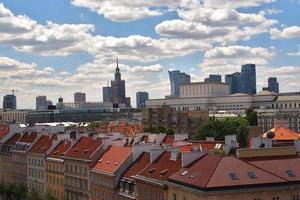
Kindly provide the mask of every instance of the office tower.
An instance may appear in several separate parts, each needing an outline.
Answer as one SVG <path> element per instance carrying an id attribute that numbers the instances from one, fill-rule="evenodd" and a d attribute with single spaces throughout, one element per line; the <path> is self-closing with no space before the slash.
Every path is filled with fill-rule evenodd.
<path id="1" fill-rule="evenodd" d="M 126 101 L 125 105 L 126 103 L 126 107 L 131 107 L 131 98 L 130 97 L 126 97 Z"/>
<path id="2" fill-rule="evenodd" d="M 268 87 L 270 91 L 277 93 L 279 93 L 279 83 L 277 82 L 277 78 L 275 77 L 269 77 L 268 80 Z"/>
<path id="3" fill-rule="evenodd" d="M 171 88 L 171 96 L 179 96 L 180 90 L 180 84 L 189 83 L 191 82 L 190 77 L 191 76 L 187 74 L 179 71 L 180 70 L 176 70 L 174 71 L 169 71 L 170 84 Z"/>
<path id="4" fill-rule="evenodd" d="M 220 82 L 218 83 L 222 82 L 222 78 L 221 75 L 211 74 L 211 76 L 210 74 L 208 78 L 205 78 L 204 82 Z"/>
<path id="5" fill-rule="evenodd" d="M 103 90 L 103 102 L 111 102 L 112 100 L 112 87 L 107 86 L 102 88 Z"/>
<path id="6" fill-rule="evenodd" d="M 145 106 L 146 101 L 149 99 L 149 94 L 146 92 L 137 92 L 136 95 L 136 105 L 138 109 L 140 109 Z"/>
<path id="7" fill-rule="evenodd" d="M 117 66 L 115 72 L 115 78 L 112 82 L 111 80 L 112 94 L 112 100 L 113 104 L 117 105 L 120 104 L 126 104 L 125 86 L 125 80 L 121 80 L 121 75 L 120 70 L 118 64 L 118 58 L 117 61 Z"/>
<path id="8" fill-rule="evenodd" d="M 81 92 L 76 92 L 74 95 L 74 102 L 75 104 L 79 104 L 86 103 L 86 94 Z"/>
<path id="9" fill-rule="evenodd" d="M 43 110 L 47 109 L 47 100 L 46 96 L 37 96 L 36 99 L 36 110 Z"/>
<path id="10" fill-rule="evenodd" d="M 229 90 L 230 94 L 233 94 L 241 92 L 241 76 L 239 72 L 234 72 L 236 73 L 230 74 L 225 75 L 225 83 L 229 84 Z"/>
<path id="11" fill-rule="evenodd" d="M 61 97 L 58 98 L 58 103 L 63 104 L 63 98 Z"/>
<path id="12" fill-rule="evenodd" d="M 256 93 L 256 68 L 255 64 L 245 64 L 247 65 L 242 65 L 241 74 L 241 83 L 242 91 L 240 92 L 245 93 L 251 95 L 257 94 Z"/>
<path id="13" fill-rule="evenodd" d="M 10 95 L 5 95 L 3 99 L 3 110 L 15 110 L 17 109 L 16 102 L 16 96 L 12 94 Z"/>

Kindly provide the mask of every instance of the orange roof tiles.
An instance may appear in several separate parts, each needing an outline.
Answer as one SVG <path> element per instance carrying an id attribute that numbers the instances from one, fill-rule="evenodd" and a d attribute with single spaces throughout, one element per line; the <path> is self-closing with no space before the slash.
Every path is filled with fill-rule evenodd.
<path id="1" fill-rule="evenodd" d="M 27 132 L 28 133 L 23 134 L 22 136 L 18 142 L 31 143 L 33 143 L 34 142 L 38 135 L 36 132 L 31 133 L 31 134 Z"/>
<path id="2" fill-rule="evenodd" d="M 171 157 L 171 152 L 167 151 L 165 151 L 162 155 L 147 167 L 140 173 L 138 175 L 153 179 L 159 180 L 162 181 L 167 180 L 169 176 L 181 169 L 182 164 L 181 162 L 181 158 L 179 158 L 175 161 L 170 159 Z"/>
<path id="3" fill-rule="evenodd" d="M 274 136 L 273 140 L 294 140 L 299 139 L 299 134 L 289 129 L 282 126 L 280 126 L 275 128 L 274 128 L 269 131 L 276 133 L 275 134 L 275 138 Z M 263 137 L 267 137 L 268 132 L 263 134 Z"/>
<path id="4" fill-rule="evenodd" d="M 8 134 L 9 132 L 9 125 L 4 124 L 0 124 L 0 138 L 2 138 Z"/>
<path id="5" fill-rule="evenodd" d="M 110 146 L 103 154 L 100 158 L 96 164 L 93 168 L 94 170 L 105 171 L 103 172 L 113 173 L 117 170 L 128 157 L 131 153 L 132 152 L 132 148 L 130 147 L 124 147 L 114 146 Z"/>
<path id="6" fill-rule="evenodd" d="M 21 134 L 19 133 L 15 133 L 12 137 L 5 142 L 5 145 L 10 146 L 15 145 L 17 141 L 18 141 L 21 136 Z"/>
<path id="7" fill-rule="evenodd" d="M 61 158 L 66 151 L 71 147 L 71 141 L 66 141 L 68 142 L 62 141 L 53 149 L 53 150 L 48 157 L 57 158 Z"/>
<path id="8" fill-rule="evenodd" d="M 127 169 L 125 173 L 124 172 L 123 177 L 130 178 L 132 177 L 130 176 L 134 176 L 141 172 L 146 167 L 150 164 L 150 153 L 148 152 L 143 152 L 139 157 L 131 166 L 131 167 Z"/>
<path id="9" fill-rule="evenodd" d="M 53 144 L 53 141 L 51 136 L 46 135 L 42 135 L 38 140 L 31 148 L 29 151 L 31 153 L 46 154 L 46 152 L 50 149 Z"/>
<path id="10" fill-rule="evenodd" d="M 94 138 L 90 136 L 84 136 L 79 139 L 79 140 L 73 147 L 66 152 L 65 156 L 67 157 L 81 159 L 90 159 L 90 158 L 94 153 L 102 144 L 102 139 L 98 138 Z"/>

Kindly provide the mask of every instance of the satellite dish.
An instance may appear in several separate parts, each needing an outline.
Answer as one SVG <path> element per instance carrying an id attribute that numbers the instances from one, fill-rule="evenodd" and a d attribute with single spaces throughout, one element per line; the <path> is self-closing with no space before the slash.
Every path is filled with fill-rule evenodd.
<path id="1" fill-rule="evenodd" d="M 266 136 L 268 137 L 266 138 L 273 139 L 275 137 L 275 133 L 271 131 L 269 131 Z"/>

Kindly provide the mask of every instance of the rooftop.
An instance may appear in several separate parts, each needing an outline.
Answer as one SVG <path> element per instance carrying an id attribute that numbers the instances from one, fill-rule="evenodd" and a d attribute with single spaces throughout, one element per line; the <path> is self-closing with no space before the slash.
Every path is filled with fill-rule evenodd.
<path id="1" fill-rule="evenodd" d="M 4 145 L 10 146 L 15 145 L 17 141 L 18 141 L 21 136 L 21 134 L 20 133 L 16 133 L 4 143 L 6 144 Z"/>
<path id="2" fill-rule="evenodd" d="M 19 141 L 17 142 L 29 143 L 33 143 L 37 137 L 39 135 L 35 132 L 31 133 L 26 132 L 28 133 L 23 134 Z"/>
<path id="3" fill-rule="evenodd" d="M 9 125 L 4 124 L 0 124 L 0 138 L 2 138 L 8 134 L 9 132 Z"/>
<path id="4" fill-rule="evenodd" d="M 42 135 L 38 140 L 32 147 L 29 151 L 31 153 L 46 154 L 46 152 L 50 149 L 53 144 L 53 139 L 52 137 L 54 136 Z"/>
<path id="5" fill-rule="evenodd" d="M 56 158 L 61 158 L 64 154 L 71 146 L 71 141 L 61 141 L 53 150 L 50 154 L 49 157 Z"/>
<path id="6" fill-rule="evenodd" d="M 287 140 L 295 140 L 299 139 L 299 134 L 289 129 L 282 126 L 278 126 L 280 127 L 276 127 L 267 132 L 263 134 L 263 137 L 267 137 L 269 132 L 272 132 L 276 135 L 271 139 L 276 140 L 280 140 L 278 141 Z"/>
<path id="7" fill-rule="evenodd" d="M 123 177 L 129 178 L 136 175 L 146 168 L 150 163 L 150 153 L 146 152 L 143 152 L 136 161 L 127 169 L 123 175 Z"/>
<path id="8" fill-rule="evenodd" d="M 130 147 L 124 147 L 114 146 L 110 146 L 103 154 L 100 158 L 96 164 L 93 168 L 93 169 L 110 173 L 114 173 L 132 153 L 132 148 Z"/>
<path id="9" fill-rule="evenodd" d="M 84 136 L 79 139 L 79 140 L 73 147 L 66 152 L 65 156 L 67 157 L 81 159 L 90 159 L 90 158 L 94 153 L 102 144 L 102 139 L 98 138 L 94 138 L 90 136 Z"/>

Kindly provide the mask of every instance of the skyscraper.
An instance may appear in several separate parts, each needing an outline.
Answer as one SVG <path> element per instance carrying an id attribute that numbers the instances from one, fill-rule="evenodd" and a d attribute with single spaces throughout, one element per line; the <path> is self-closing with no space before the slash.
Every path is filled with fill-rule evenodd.
<path id="1" fill-rule="evenodd" d="M 138 109 L 140 109 L 144 106 L 145 106 L 146 101 L 149 99 L 149 94 L 146 92 L 137 92 L 136 95 L 136 104 Z"/>
<path id="2" fill-rule="evenodd" d="M 36 110 L 46 110 L 48 106 L 47 104 L 47 100 L 46 96 L 37 96 L 36 99 Z"/>
<path id="3" fill-rule="evenodd" d="M 3 101 L 3 110 L 15 110 L 17 109 L 16 100 L 16 96 L 12 94 L 10 95 L 5 95 Z"/>
<path id="4" fill-rule="evenodd" d="M 79 104 L 86 103 L 86 94 L 81 92 L 76 92 L 74 95 L 74 102 L 75 104 Z"/>
<path id="5" fill-rule="evenodd" d="M 279 83 L 277 82 L 277 78 L 275 77 L 269 77 L 268 80 L 268 87 L 270 91 L 277 93 L 279 93 Z"/>
<path id="6" fill-rule="evenodd" d="M 111 102 L 112 100 L 112 87 L 107 86 L 102 88 L 103 90 L 103 102 Z"/>
<path id="7" fill-rule="evenodd" d="M 179 96 L 180 90 L 180 84 L 186 83 L 190 83 L 191 82 L 190 75 L 187 74 L 179 71 L 180 70 L 176 70 L 174 71 L 169 71 L 170 84 L 171 88 L 171 96 Z"/>
<path id="8" fill-rule="evenodd" d="M 112 82 L 111 80 L 112 94 L 112 101 L 115 106 L 121 104 L 125 104 L 126 106 L 126 102 L 125 85 L 125 80 L 123 80 L 121 79 L 121 75 L 120 70 L 118 64 L 118 58 L 117 61 L 117 66 L 115 72 L 115 78 Z"/>
<path id="9" fill-rule="evenodd" d="M 218 83 L 222 82 L 222 78 L 221 75 L 214 74 L 210 74 L 208 78 L 205 78 L 204 82 L 220 82 Z"/>
<path id="10" fill-rule="evenodd" d="M 229 90 L 230 94 L 233 94 L 241 92 L 241 76 L 239 72 L 234 72 L 236 73 L 230 74 L 225 75 L 225 83 L 229 84 Z"/>
<path id="11" fill-rule="evenodd" d="M 255 64 L 245 64 L 247 65 L 242 65 L 241 74 L 241 84 L 242 90 L 241 92 L 251 95 L 257 94 L 256 93 L 256 68 Z"/>

